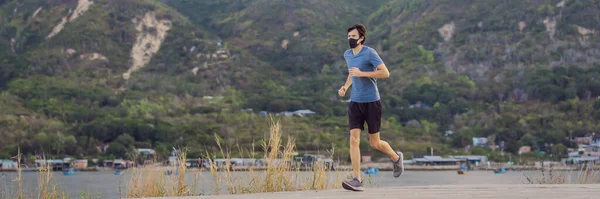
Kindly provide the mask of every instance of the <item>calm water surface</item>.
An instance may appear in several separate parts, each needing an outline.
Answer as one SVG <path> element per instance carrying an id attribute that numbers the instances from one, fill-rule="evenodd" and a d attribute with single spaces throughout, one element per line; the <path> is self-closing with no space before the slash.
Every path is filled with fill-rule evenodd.
<path id="1" fill-rule="evenodd" d="M 380 172 L 374 175 L 363 175 L 363 180 L 366 187 L 418 186 L 431 185 L 466 184 L 520 184 L 527 183 L 525 175 L 532 176 L 534 175 L 539 176 L 540 172 L 536 171 L 508 171 L 503 174 L 495 174 L 491 171 L 472 171 L 465 175 L 457 175 L 456 171 L 407 171 L 399 178 L 393 178 L 391 172 Z M 96 198 L 118 198 L 126 192 L 125 188 L 128 180 L 131 175 L 127 173 L 117 176 L 110 172 L 78 172 L 72 176 L 65 176 L 60 172 L 55 172 L 54 174 L 58 187 L 64 189 L 70 194 L 72 198 L 79 198 L 80 194 L 85 191 L 92 195 L 99 196 Z M 196 193 L 213 194 L 215 191 L 213 178 L 209 172 L 200 172 Z M 17 173 L 0 173 L 0 193 L 16 193 L 16 185 L 12 180 L 16 178 Z M 38 180 L 39 174 L 36 172 L 22 172 L 24 189 L 30 193 L 34 193 L 38 185 Z M 189 186 L 193 185 L 196 175 L 192 172 L 186 173 L 186 182 Z M 235 174 L 242 179 L 247 179 L 249 172 L 236 172 Z M 301 172 L 300 176 L 304 178 L 312 176 L 312 173 L 306 172 Z M 227 190 L 223 188 L 219 193 L 226 194 Z M 576 178 L 576 174 L 572 172 L 571 176 Z M 334 171 L 329 174 L 335 176 Z"/>

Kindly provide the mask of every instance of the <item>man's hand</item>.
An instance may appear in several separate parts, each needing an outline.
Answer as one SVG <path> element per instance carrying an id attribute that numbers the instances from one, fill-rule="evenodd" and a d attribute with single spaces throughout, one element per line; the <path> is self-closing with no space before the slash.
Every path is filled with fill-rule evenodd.
<path id="1" fill-rule="evenodd" d="M 355 77 L 360 77 L 364 76 L 362 71 L 356 67 L 352 67 L 354 68 L 351 68 L 349 72 L 350 76 Z"/>
<path id="2" fill-rule="evenodd" d="M 344 97 L 346 93 L 346 87 L 342 86 L 338 91 L 339 96 Z"/>
<path id="3" fill-rule="evenodd" d="M 350 68 L 349 76 L 354 77 L 359 77 L 378 78 L 389 78 L 390 74 L 385 64 L 379 64 L 381 65 L 377 66 L 377 70 L 372 72 L 363 72 L 359 69 L 355 67 L 354 66 L 351 70 Z"/>

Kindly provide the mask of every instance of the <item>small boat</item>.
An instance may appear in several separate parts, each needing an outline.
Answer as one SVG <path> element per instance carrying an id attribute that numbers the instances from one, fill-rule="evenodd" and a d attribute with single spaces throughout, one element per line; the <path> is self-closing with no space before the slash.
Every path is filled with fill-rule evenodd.
<path id="1" fill-rule="evenodd" d="M 75 174 L 75 170 L 72 168 L 71 168 L 67 171 L 65 171 L 62 173 L 66 176 L 71 176 Z"/>
<path id="2" fill-rule="evenodd" d="M 170 171 L 166 171 L 165 174 L 166 175 L 173 175 L 173 174 L 177 176 L 178 174 L 179 176 L 179 172 L 177 169 L 175 172 L 168 170 Z"/>
<path id="3" fill-rule="evenodd" d="M 121 175 L 125 172 L 122 170 L 116 170 L 114 173 L 114 175 Z"/>
<path id="4" fill-rule="evenodd" d="M 365 174 L 377 174 L 379 170 L 378 169 L 373 167 L 370 167 L 365 170 L 364 171 Z"/>
<path id="5" fill-rule="evenodd" d="M 468 168 L 467 166 L 463 164 L 463 165 L 460 166 L 458 172 L 457 170 L 457 174 L 462 175 L 467 173 L 468 172 Z"/>
<path id="6" fill-rule="evenodd" d="M 506 173 L 506 169 L 504 168 L 498 168 L 496 169 L 495 169 L 492 171 L 496 174 L 501 174 Z"/>

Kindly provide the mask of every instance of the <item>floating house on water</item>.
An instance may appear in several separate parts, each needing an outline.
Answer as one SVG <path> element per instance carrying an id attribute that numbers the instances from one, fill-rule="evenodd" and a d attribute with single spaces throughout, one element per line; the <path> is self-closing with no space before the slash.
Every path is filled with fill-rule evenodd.
<path id="1" fill-rule="evenodd" d="M 443 158 L 439 156 L 425 156 L 422 158 L 414 158 L 412 161 L 413 164 L 420 165 L 432 165 L 430 166 L 437 165 L 458 165 L 462 162 L 464 162 L 463 160 L 454 158 Z"/>

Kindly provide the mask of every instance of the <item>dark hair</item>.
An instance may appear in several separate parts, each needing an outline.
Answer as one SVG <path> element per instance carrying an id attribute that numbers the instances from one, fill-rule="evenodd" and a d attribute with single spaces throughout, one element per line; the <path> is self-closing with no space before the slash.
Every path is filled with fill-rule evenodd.
<path id="1" fill-rule="evenodd" d="M 362 40 L 361 45 L 362 43 L 363 45 L 366 40 L 366 29 L 364 25 L 362 24 L 356 24 L 348 28 L 347 33 L 348 33 L 355 29 L 358 31 L 360 37 L 363 37 L 363 42 Z"/>

